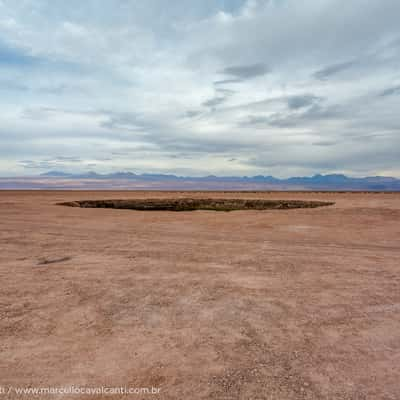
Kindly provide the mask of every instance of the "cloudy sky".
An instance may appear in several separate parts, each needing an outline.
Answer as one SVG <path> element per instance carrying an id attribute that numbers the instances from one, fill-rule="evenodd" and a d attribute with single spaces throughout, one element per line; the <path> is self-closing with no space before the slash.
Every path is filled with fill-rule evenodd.
<path id="1" fill-rule="evenodd" d="M 48 170 L 113 172 L 118 171 L 175 173 L 181 175 L 273 175 L 281 177 L 319 173 L 345 173 L 351 175 L 388 175 L 400 177 L 400 0 L 170 0 L 0 0 L 0 173 L 4 176 L 37 174 Z"/>

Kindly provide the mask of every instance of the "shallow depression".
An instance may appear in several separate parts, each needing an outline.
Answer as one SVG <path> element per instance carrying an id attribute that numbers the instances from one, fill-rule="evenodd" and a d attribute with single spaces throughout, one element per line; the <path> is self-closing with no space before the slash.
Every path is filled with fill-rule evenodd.
<path id="1" fill-rule="evenodd" d="M 181 198 L 179 199 L 140 199 L 96 200 L 86 200 L 58 203 L 59 205 L 86 208 L 103 208 L 126 209 L 146 211 L 183 211 L 206 210 L 223 211 L 246 210 L 292 209 L 301 208 L 313 208 L 333 205 L 334 202 L 293 200 L 269 200 L 225 199 L 199 199 Z"/>

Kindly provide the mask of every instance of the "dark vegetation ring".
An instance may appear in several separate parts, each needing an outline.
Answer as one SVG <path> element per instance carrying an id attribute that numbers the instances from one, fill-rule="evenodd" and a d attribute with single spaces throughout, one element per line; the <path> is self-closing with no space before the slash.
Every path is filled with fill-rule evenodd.
<path id="1" fill-rule="evenodd" d="M 198 199 L 182 198 L 180 199 L 137 199 L 115 200 L 86 200 L 58 203 L 60 205 L 85 208 L 104 208 L 125 209 L 147 211 L 183 211 L 206 210 L 223 211 L 246 210 L 264 210 L 277 209 L 281 210 L 301 208 L 313 208 L 333 205 L 333 202 L 293 200 L 270 200 L 248 199 Z"/>

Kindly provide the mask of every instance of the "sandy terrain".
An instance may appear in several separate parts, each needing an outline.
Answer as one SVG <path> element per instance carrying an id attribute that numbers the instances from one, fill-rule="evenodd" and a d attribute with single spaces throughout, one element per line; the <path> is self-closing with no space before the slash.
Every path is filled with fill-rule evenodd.
<path id="1" fill-rule="evenodd" d="M 103 396 L 93 395 L 39 396 L 43 398 L 224 399 L 400 399 L 400 194 L 214 193 L 216 197 L 325 200 L 337 202 L 334 206 L 314 209 L 221 212 L 203 211 L 177 213 L 103 209 L 86 209 L 56 206 L 57 202 L 90 199 L 186 196 L 184 193 L 102 192 L 0 192 L 0 387 L 101 387 L 158 387 L 161 394 Z M 213 194 L 190 193 L 190 197 L 209 197 Z M 29 398 L 10 391 L 9 398 Z"/>

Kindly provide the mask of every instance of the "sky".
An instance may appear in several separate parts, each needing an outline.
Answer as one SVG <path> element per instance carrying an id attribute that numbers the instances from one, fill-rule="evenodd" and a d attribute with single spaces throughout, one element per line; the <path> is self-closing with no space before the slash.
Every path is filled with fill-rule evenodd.
<path id="1" fill-rule="evenodd" d="M 277 177 L 302 176 L 320 173 L 344 173 L 351 176 L 382 175 L 400 177 L 400 0 L 172 0 L 168 2 L 161 0 L 0 0 L 0 176 L 36 175 L 50 170 L 79 172 L 92 170 L 101 173 L 124 171 L 173 174 L 189 176 L 216 175 L 273 175 Z"/>

